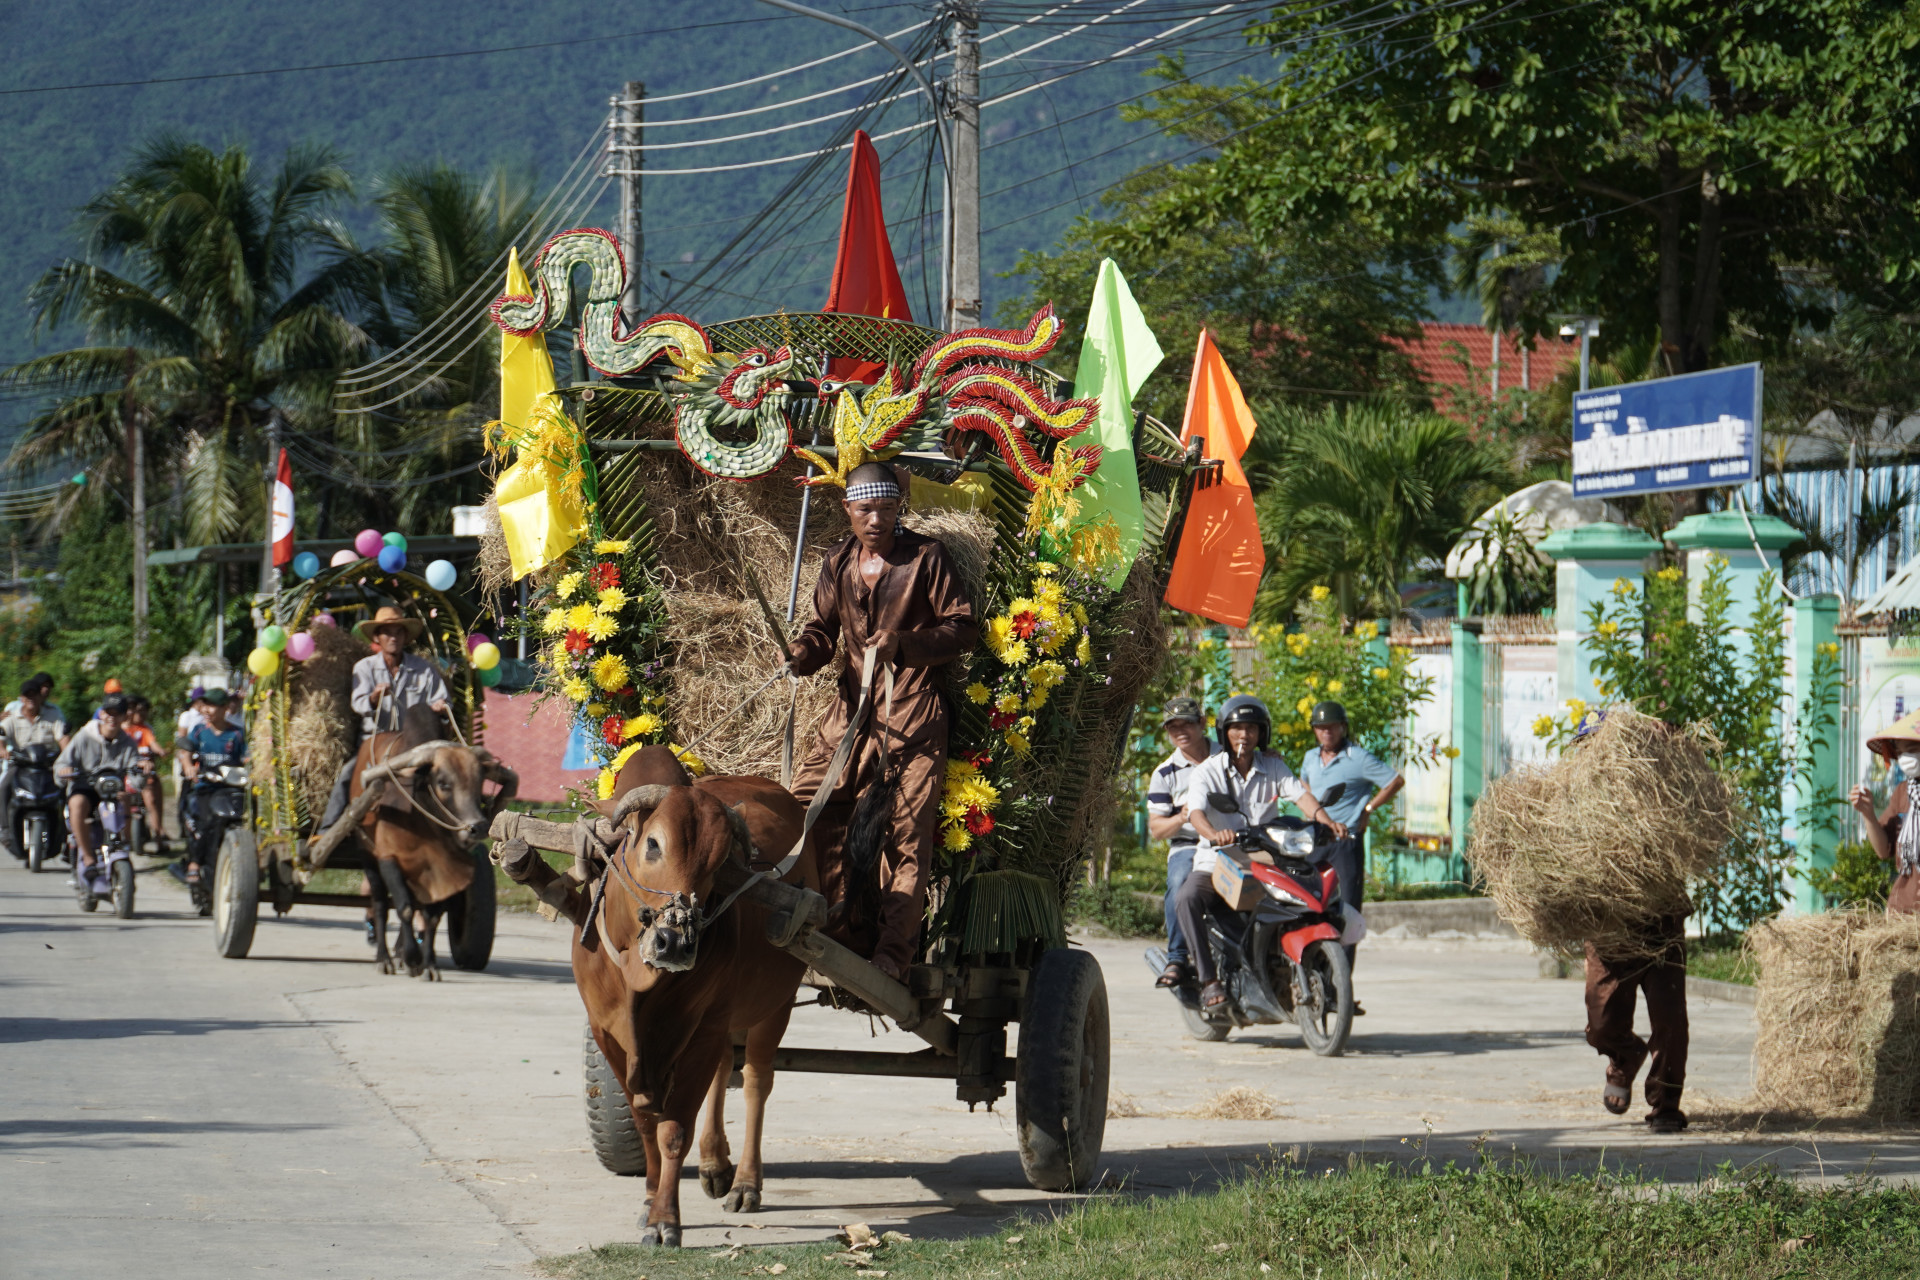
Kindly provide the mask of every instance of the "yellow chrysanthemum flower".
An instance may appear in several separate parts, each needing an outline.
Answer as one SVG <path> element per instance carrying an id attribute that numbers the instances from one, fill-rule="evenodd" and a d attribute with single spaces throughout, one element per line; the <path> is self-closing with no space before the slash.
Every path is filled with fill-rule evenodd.
<path id="1" fill-rule="evenodd" d="M 543 633 L 550 635 L 558 635 L 565 632 L 567 612 L 564 608 L 554 608 L 546 613 L 542 623 Z"/>
<path id="2" fill-rule="evenodd" d="M 1033 567 L 1033 572 L 1038 576 L 1045 578 L 1050 577 L 1059 571 L 1057 564 L 1045 561 L 1037 561 Z"/>
<path id="3" fill-rule="evenodd" d="M 945 828 L 943 835 L 943 848 L 950 852 L 963 852 L 970 846 L 972 838 L 965 826 L 956 824 Z"/>
<path id="4" fill-rule="evenodd" d="M 707 771 L 707 766 L 703 759 L 690 750 L 677 744 L 669 744 L 670 748 L 689 773 L 695 776 L 704 776 Z"/>
<path id="5" fill-rule="evenodd" d="M 595 543 L 593 550 L 596 555 L 625 555 L 629 549 L 629 542 L 625 540 L 602 540 Z"/>
<path id="6" fill-rule="evenodd" d="M 1016 732 L 1009 732 L 1004 735 L 1004 739 L 1010 749 L 1020 756 L 1027 757 L 1031 755 L 1031 749 L 1029 741 L 1023 734 Z"/>
<path id="7" fill-rule="evenodd" d="M 1031 655 L 1027 642 L 1015 640 L 1006 644 L 1000 656 L 1007 664 L 1016 666 L 1025 664 Z"/>
<path id="8" fill-rule="evenodd" d="M 1022 702 L 1021 695 L 1017 692 L 1003 693 L 995 702 L 995 710 L 1003 714 L 1010 714 L 1020 709 Z"/>
<path id="9" fill-rule="evenodd" d="M 1013 635 L 1012 622 L 1009 617 L 1002 615 L 989 620 L 986 630 L 985 639 L 991 651 L 1004 659 L 1005 648 L 1012 640 Z"/>
<path id="10" fill-rule="evenodd" d="M 1330 589 L 1323 585 L 1316 585 L 1311 590 L 1311 599 L 1315 602 L 1322 602 L 1329 598 L 1330 594 Z"/>
<path id="11" fill-rule="evenodd" d="M 1088 620 L 1088 614 L 1083 605 L 1076 603 L 1072 605 L 1072 614 L 1077 624 L 1083 628 L 1087 626 Z"/>
<path id="12" fill-rule="evenodd" d="M 579 572 L 572 572 L 563 576 L 556 585 L 556 595 L 563 600 L 571 599 L 578 590 L 583 579 L 583 574 Z"/>
<path id="13" fill-rule="evenodd" d="M 568 628 L 574 630 L 586 630 L 596 614 L 592 606 L 584 603 L 574 606 L 568 610 L 566 620 Z"/>
<path id="14" fill-rule="evenodd" d="M 1075 649 L 1075 657 L 1081 664 L 1091 661 L 1092 649 L 1089 635 L 1082 631 Z"/>
<path id="15" fill-rule="evenodd" d="M 561 691 L 568 700 L 575 703 L 583 703 L 588 700 L 591 695 L 591 689 L 586 681 L 577 676 L 569 676 L 562 682 Z"/>
<path id="16" fill-rule="evenodd" d="M 619 626 L 616 620 L 607 614 L 599 613 L 592 616 L 584 629 L 589 638 L 597 642 L 607 640 L 618 633 Z"/>
<path id="17" fill-rule="evenodd" d="M 626 686 L 630 679 L 630 670 L 624 658 L 616 654 L 607 654 L 596 660 L 592 670 L 594 681 L 600 688 L 610 691 L 616 691 Z"/>
<path id="18" fill-rule="evenodd" d="M 604 715 L 607 709 L 603 703 L 595 701 L 587 704 L 584 709 L 585 713 L 590 716 L 597 717 Z"/>
<path id="19" fill-rule="evenodd" d="M 1036 608 L 1034 600 L 1024 597 L 1012 600 L 1005 611 L 1009 617 L 1016 616 L 1022 613 L 1034 612 Z"/>
<path id="20" fill-rule="evenodd" d="M 622 740 L 630 740 L 656 731 L 662 726 L 659 717 L 648 712 L 641 715 L 625 719 L 622 726 Z"/>
<path id="21" fill-rule="evenodd" d="M 597 794 L 600 799 L 611 799 L 619 771 L 640 748 L 641 744 L 636 743 L 623 748 L 601 772 L 597 781 Z"/>
<path id="22" fill-rule="evenodd" d="M 628 596 L 620 587 L 608 587 L 600 592 L 598 596 L 598 609 L 606 613 L 615 613 L 622 609 L 630 601 Z"/>
<path id="23" fill-rule="evenodd" d="M 975 705 L 985 705 L 991 697 L 991 692 L 986 685 L 977 681 L 966 687 L 966 695 Z"/>
<path id="24" fill-rule="evenodd" d="M 1030 710 L 1037 710 L 1044 707 L 1049 695 L 1048 689 L 1044 687 L 1037 687 L 1028 699 L 1025 705 Z"/>

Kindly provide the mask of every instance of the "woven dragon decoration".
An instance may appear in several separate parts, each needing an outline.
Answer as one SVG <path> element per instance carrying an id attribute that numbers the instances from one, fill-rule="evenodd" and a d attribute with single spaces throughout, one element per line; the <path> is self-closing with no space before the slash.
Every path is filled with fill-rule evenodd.
<path id="1" fill-rule="evenodd" d="M 679 378 L 697 377 L 716 362 L 704 329 L 686 317 L 672 314 L 654 315 L 630 332 L 622 333 L 619 304 L 627 282 L 626 266 L 618 242 L 607 232 L 595 229 L 576 229 L 555 234 L 541 249 L 530 274 L 534 289 L 532 296 L 501 295 L 490 308 L 495 323 L 506 332 L 526 336 L 563 322 L 573 306 L 572 273 L 582 263 L 590 268 L 590 279 L 578 329 L 578 343 L 589 365 L 606 376 L 621 376 L 634 373 L 664 356 L 680 370 Z"/>
<path id="2" fill-rule="evenodd" d="M 786 381 L 799 360 L 789 347 L 756 347 L 738 354 L 716 353 L 714 366 L 691 383 L 690 389 L 674 391 L 676 437 L 684 454 L 697 468 L 725 479 L 746 480 L 770 472 L 782 462 L 791 447 L 791 427 L 786 413 L 793 398 Z M 715 433 L 715 426 L 730 428 L 753 427 L 753 439 L 740 444 L 722 438 Z"/>

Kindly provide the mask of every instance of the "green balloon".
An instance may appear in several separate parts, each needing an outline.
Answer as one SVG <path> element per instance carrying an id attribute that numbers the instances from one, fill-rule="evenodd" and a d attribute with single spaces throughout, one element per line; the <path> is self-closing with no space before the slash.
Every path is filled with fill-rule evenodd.
<path id="1" fill-rule="evenodd" d="M 504 673 L 503 664 L 497 664 L 491 667 L 476 670 L 476 676 L 483 687 L 491 688 L 497 686 L 502 680 Z"/>
<path id="2" fill-rule="evenodd" d="M 288 634 L 285 629 L 277 625 L 268 625 L 259 632 L 258 641 L 259 647 L 278 653 L 285 649 L 288 639 Z"/>
<path id="3" fill-rule="evenodd" d="M 408 551 L 408 541 L 402 533 L 396 532 L 385 533 L 382 540 L 384 545 L 397 548 L 403 552 Z"/>

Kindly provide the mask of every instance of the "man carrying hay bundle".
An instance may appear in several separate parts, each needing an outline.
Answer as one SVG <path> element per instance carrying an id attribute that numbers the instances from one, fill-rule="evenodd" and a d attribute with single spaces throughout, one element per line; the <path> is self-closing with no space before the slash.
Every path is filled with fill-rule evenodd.
<path id="1" fill-rule="evenodd" d="M 874 965 L 899 978 L 911 963 L 923 913 L 926 867 L 933 859 L 951 716 L 935 669 L 969 651 L 978 636 L 974 612 L 943 544 L 899 525 L 903 494 L 894 468 L 870 461 L 847 475 L 845 508 L 853 534 L 827 553 L 814 590 L 814 617 L 787 649 L 791 671 L 809 676 L 831 661 L 842 636 L 850 660 L 811 751 L 796 772 L 792 792 L 808 804 L 826 783 L 830 764 L 845 735 L 854 734 L 853 750 L 815 829 L 823 887 L 830 902 L 845 904 L 837 929 L 869 936 Z M 875 657 L 876 674 L 871 716 L 856 724 L 862 666 L 869 650 Z"/>
<path id="2" fill-rule="evenodd" d="M 1880 859 L 1894 862 L 1895 878 L 1888 892 L 1887 913 L 1920 913 L 1920 824 L 1911 819 L 1920 807 L 1920 733 L 1920 712 L 1914 712 L 1872 737 L 1867 744 L 1869 750 L 1886 761 L 1894 782 L 1886 813 L 1876 813 L 1871 790 L 1860 784 L 1852 788 L 1848 799 L 1860 816 L 1870 844 Z"/>

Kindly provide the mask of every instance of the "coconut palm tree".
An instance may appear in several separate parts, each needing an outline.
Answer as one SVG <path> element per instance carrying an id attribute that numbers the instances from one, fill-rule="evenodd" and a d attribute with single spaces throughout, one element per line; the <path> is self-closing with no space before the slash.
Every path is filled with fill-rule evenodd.
<path id="1" fill-rule="evenodd" d="M 1316 584 L 1332 586 L 1346 616 L 1395 617 L 1401 610 L 1400 588 L 1424 566 L 1442 560 L 1460 531 L 1499 496 L 1508 473 L 1497 455 L 1471 437 L 1464 423 L 1395 400 L 1371 399 L 1317 413 L 1292 406 L 1264 409 L 1247 461 L 1270 566 L 1258 600 L 1258 613 L 1267 620 L 1288 617 L 1296 601 Z"/>
<path id="2" fill-rule="evenodd" d="M 235 144 L 219 152 L 171 135 L 143 145 L 122 177 L 82 209 L 84 256 L 63 260 L 44 274 L 28 293 L 35 336 L 72 324 L 85 328 L 86 343 L 0 370 L 0 387 L 45 393 L 51 404 L 28 425 L 8 464 L 22 470 L 69 458 L 106 477 L 132 477 L 129 459 L 143 458 L 140 480 L 161 476 L 178 486 L 187 536 L 207 542 L 262 528 L 264 431 L 276 413 L 298 428 L 322 414 L 333 377 L 367 347 L 366 334 L 354 320 L 372 266 L 331 213 L 352 185 L 334 154 L 323 147 L 296 147 L 273 175 L 259 175 L 245 149 Z"/>

